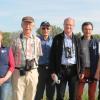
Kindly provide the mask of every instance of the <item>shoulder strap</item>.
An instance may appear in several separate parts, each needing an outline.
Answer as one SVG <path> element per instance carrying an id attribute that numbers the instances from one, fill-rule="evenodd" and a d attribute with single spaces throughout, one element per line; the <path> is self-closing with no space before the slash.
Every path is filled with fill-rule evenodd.
<path id="1" fill-rule="evenodd" d="M 22 47 L 22 49 L 24 53 L 24 54 L 26 60 L 26 56 L 25 52 L 22 40 L 23 39 L 23 35 L 21 33 L 20 35 L 20 39 Z"/>

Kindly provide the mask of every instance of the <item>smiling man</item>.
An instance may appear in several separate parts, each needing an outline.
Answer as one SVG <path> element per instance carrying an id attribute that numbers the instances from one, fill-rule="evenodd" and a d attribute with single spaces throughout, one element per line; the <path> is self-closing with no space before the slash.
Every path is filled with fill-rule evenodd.
<path id="1" fill-rule="evenodd" d="M 46 88 L 46 96 L 47 100 L 53 100 L 54 92 L 54 85 L 52 86 L 50 81 L 48 80 L 50 80 L 49 67 L 49 62 L 50 64 L 49 60 L 51 59 L 49 59 L 51 47 L 52 45 L 52 36 L 51 38 L 50 34 L 52 31 L 52 29 L 50 23 L 46 21 L 43 21 L 40 26 L 41 34 L 39 37 L 41 41 L 42 47 L 43 56 L 39 57 L 39 65 L 38 69 L 39 75 L 39 81 L 37 87 L 37 91 L 35 100 L 42 100 L 43 98 L 43 96 L 45 88 Z"/>
<path id="2" fill-rule="evenodd" d="M 80 63 L 81 61 L 80 65 L 82 66 L 83 70 L 81 75 L 80 76 L 79 84 L 78 85 L 78 89 L 77 100 L 82 100 L 82 96 L 85 83 L 88 83 L 88 100 L 96 100 L 95 96 L 96 90 L 96 85 L 97 83 L 94 77 L 96 72 L 99 58 L 100 51 L 99 48 L 99 43 L 97 39 L 96 39 L 92 36 L 93 30 L 93 24 L 90 22 L 84 22 L 82 25 L 82 29 L 83 35 L 80 40 L 80 44 L 81 44 L 79 48 L 80 48 Z"/>
<path id="3" fill-rule="evenodd" d="M 32 17 L 28 16 L 22 18 L 22 22 L 21 24 L 23 31 L 15 41 L 14 40 L 13 46 L 13 50 L 15 58 L 15 71 L 13 75 L 13 100 L 34 100 L 35 92 L 36 94 L 36 89 L 38 81 L 38 75 L 37 66 L 38 68 L 37 63 L 39 62 L 37 62 L 40 55 L 42 55 L 42 52 L 40 39 L 32 34 L 32 31 L 35 25 L 34 19 Z"/>
<path id="4" fill-rule="evenodd" d="M 76 90 L 78 79 L 78 75 L 80 67 L 78 63 L 79 63 L 79 59 L 78 56 L 79 58 L 78 54 L 79 56 L 78 49 L 78 38 L 74 35 L 73 31 L 75 24 L 75 20 L 73 18 L 69 17 L 64 20 L 64 30 L 63 32 L 59 34 L 54 37 L 53 42 L 51 49 L 50 60 L 51 76 L 54 81 L 56 77 L 56 75 L 57 75 L 60 81 L 60 84 L 56 84 L 57 88 L 57 96 L 56 100 L 64 100 L 64 96 L 66 88 L 67 83 L 68 83 L 69 89 L 69 100 L 76 100 Z"/>

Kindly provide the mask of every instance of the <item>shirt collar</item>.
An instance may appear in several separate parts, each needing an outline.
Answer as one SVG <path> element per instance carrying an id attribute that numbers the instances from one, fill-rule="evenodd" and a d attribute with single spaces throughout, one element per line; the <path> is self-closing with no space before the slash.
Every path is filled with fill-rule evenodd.
<path id="1" fill-rule="evenodd" d="M 32 39 L 33 37 L 31 33 L 30 37 L 27 37 Z M 27 38 L 26 37 L 23 33 L 23 38 Z"/>
<path id="2" fill-rule="evenodd" d="M 45 40 L 44 39 L 43 35 L 40 35 L 40 39 L 46 41 L 49 41 L 50 40 L 50 36 L 48 36 L 48 38 L 49 39 Z"/>
<path id="3" fill-rule="evenodd" d="M 69 37 L 68 37 L 66 33 L 64 33 L 64 38 L 68 39 L 72 39 Z"/>

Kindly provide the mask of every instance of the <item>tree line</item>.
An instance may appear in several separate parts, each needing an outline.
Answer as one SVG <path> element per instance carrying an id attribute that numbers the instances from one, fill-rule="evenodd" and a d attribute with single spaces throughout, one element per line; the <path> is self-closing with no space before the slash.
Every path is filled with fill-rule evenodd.
<path id="1" fill-rule="evenodd" d="M 11 46 L 9 45 L 13 42 L 11 41 L 16 38 L 16 35 L 17 37 L 20 32 L 3 32 L 4 37 L 3 40 L 3 44 L 6 46 Z M 55 25 L 53 26 L 52 27 L 52 31 L 50 35 L 51 36 L 53 37 L 58 34 L 64 31 L 63 30 L 63 29 Z M 94 37 L 100 40 L 100 34 L 93 34 Z M 76 33 L 75 33 L 78 37 L 82 36 L 82 33 L 80 32 Z M 36 35 L 41 34 L 39 27 L 36 32 L 38 34 Z"/>

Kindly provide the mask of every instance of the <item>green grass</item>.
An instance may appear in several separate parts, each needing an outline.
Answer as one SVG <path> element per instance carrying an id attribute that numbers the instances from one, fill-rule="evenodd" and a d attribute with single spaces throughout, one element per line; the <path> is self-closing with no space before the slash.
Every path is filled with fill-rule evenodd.
<path id="1" fill-rule="evenodd" d="M 88 91 L 87 86 L 85 86 L 82 98 L 84 99 L 82 100 L 88 100 Z M 68 92 L 67 91 L 68 91 L 67 89 L 65 94 L 64 100 L 68 100 Z M 46 100 L 46 97 L 45 94 L 43 100 Z M 97 98 L 98 93 L 97 95 L 98 90 L 97 88 L 96 95 Z M 54 100 L 56 100 L 55 98 Z M 98 85 L 97 84 L 97 86 L 98 86 Z M 97 100 L 98 99 L 96 99 L 96 100 Z"/>

